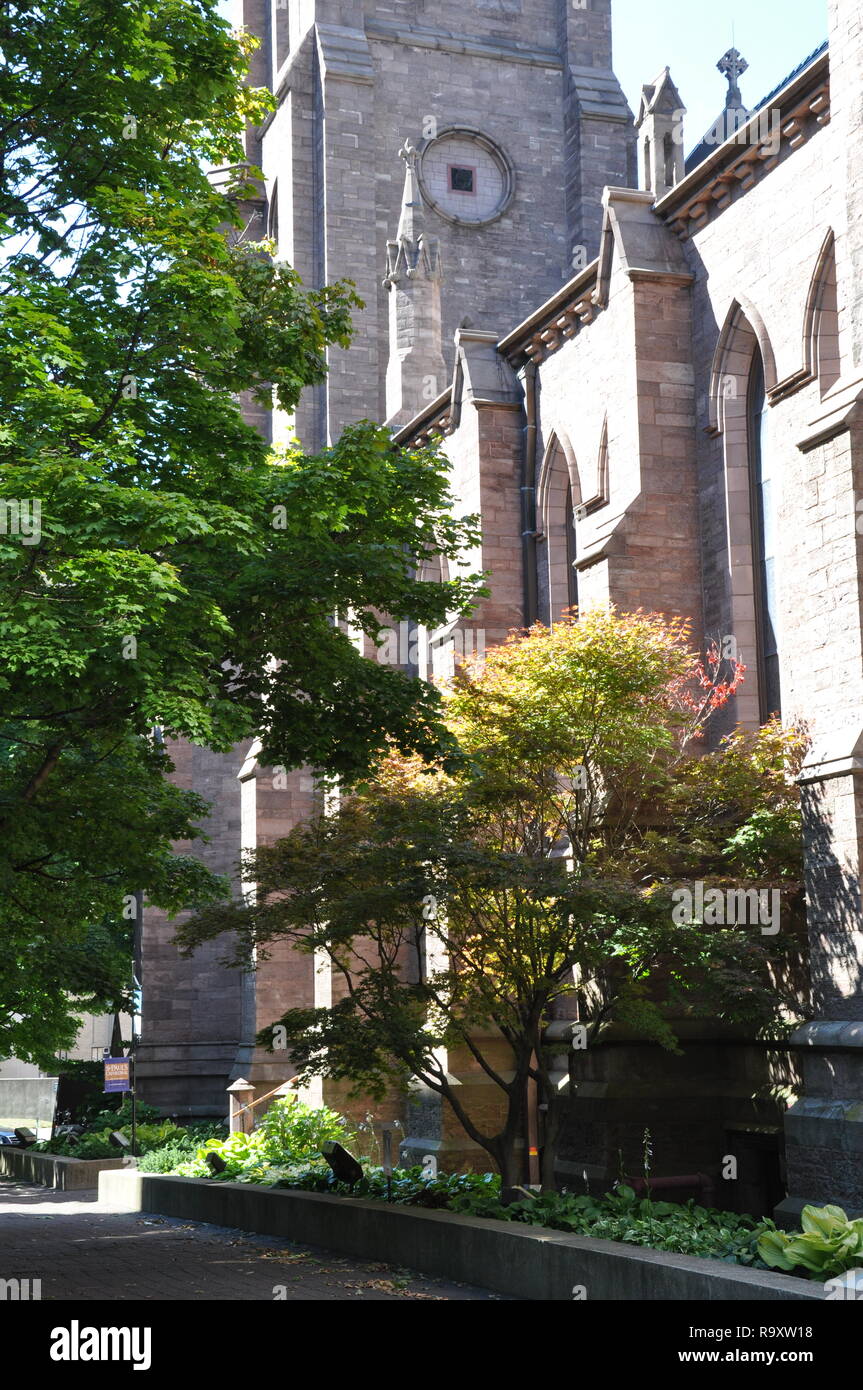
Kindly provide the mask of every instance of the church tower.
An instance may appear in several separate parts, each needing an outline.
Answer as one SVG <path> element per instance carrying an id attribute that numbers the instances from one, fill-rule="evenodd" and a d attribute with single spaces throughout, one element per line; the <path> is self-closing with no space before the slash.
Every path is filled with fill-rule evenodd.
<path id="1" fill-rule="evenodd" d="M 249 133 L 249 156 L 265 173 L 270 233 L 277 235 L 278 249 L 310 285 L 351 278 L 366 307 L 356 315 L 353 347 L 331 350 L 328 383 L 301 403 L 295 421 L 276 421 L 276 436 L 294 430 L 310 449 L 332 441 L 352 420 L 387 418 L 386 379 L 390 335 L 387 246 L 401 220 L 402 182 L 397 153 L 409 144 L 416 149 L 415 183 L 428 237 L 437 240 L 441 260 L 440 319 L 446 372 L 454 366 L 453 336 L 468 307 L 476 326 L 512 326 L 597 254 L 603 186 L 634 184 L 635 144 L 631 113 L 612 69 L 610 0 L 388 0 L 236 0 L 233 17 L 261 38 L 253 80 L 272 89 L 279 104 L 263 130 Z"/>
<path id="2" fill-rule="evenodd" d="M 598 254 L 604 187 L 636 184 L 634 119 L 612 69 L 611 0 L 268 0 L 234 0 L 230 20 L 258 37 L 250 81 L 272 90 L 277 105 L 262 128 L 247 132 L 247 157 L 263 170 L 265 199 L 257 210 L 253 235 L 268 234 L 309 287 L 350 279 L 365 306 L 355 314 L 351 349 L 330 348 L 326 383 L 305 393 L 292 420 L 278 414 L 254 422 L 277 442 L 295 436 L 312 452 L 337 439 L 346 425 L 365 418 L 399 425 L 446 388 L 456 362 L 455 335 L 469 312 L 472 337 L 483 341 L 512 328 Z M 329 984 L 308 959 L 280 951 L 253 979 L 222 967 L 223 943 L 212 943 L 187 962 L 177 958 L 172 924 L 148 908 L 143 929 L 143 1022 L 138 1071 L 145 1099 L 180 1114 L 220 1113 L 227 1084 L 244 1075 L 263 1093 L 285 1080 L 285 1059 L 255 1050 L 254 1036 L 290 1006 L 328 1002 Z M 279 838 L 315 807 L 315 788 L 309 776 L 258 767 L 252 747 L 223 756 L 182 745 L 174 754 L 179 777 L 212 802 L 206 860 L 218 871 L 232 876 L 243 849 Z"/>

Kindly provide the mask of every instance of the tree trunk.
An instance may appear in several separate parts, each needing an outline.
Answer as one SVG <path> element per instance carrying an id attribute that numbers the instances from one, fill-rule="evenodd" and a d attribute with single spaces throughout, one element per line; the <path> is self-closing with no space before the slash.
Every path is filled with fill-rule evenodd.
<path id="1" fill-rule="evenodd" d="M 508 1201 L 515 1200 L 523 1194 L 514 1191 L 522 1182 L 521 1164 L 515 1150 L 514 1142 L 511 1140 L 502 1146 L 495 1158 L 501 1177 L 501 1195 L 503 1203 L 508 1205 Z"/>
<path id="2" fill-rule="evenodd" d="M 562 1126 L 562 1108 L 559 1098 L 546 1095 L 547 1108 L 541 1160 L 541 1187 L 543 1192 L 556 1190 L 555 1165 L 558 1143 Z"/>

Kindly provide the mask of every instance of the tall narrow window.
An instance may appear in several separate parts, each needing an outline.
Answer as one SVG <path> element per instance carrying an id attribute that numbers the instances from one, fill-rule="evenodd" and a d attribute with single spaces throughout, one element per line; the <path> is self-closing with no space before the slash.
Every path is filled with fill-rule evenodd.
<path id="1" fill-rule="evenodd" d="M 273 45 L 273 77 L 277 75 L 288 57 L 291 49 L 291 30 L 292 24 L 296 24 L 296 13 L 292 15 L 291 10 L 295 9 L 294 0 L 272 0 L 271 30 Z"/>
<path id="2" fill-rule="evenodd" d="M 267 236 L 276 243 L 276 252 L 278 256 L 279 226 L 279 198 L 278 179 L 273 185 L 268 208 L 268 217 Z"/>
<path id="3" fill-rule="evenodd" d="M 764 721 L 772 714 L 781 712 L 779 641 L 780 634 L 777 589 L 776 562 L 777 527 L 776 522 L 777 494 L 775 466 L 770 445 L 769 412 L 766 396 L 763 365 L 760 353 L 756 352 L 750 379 L 748 405 L 753 569 L 758 650 L 757 657 L 761 717 Z"/>
<path id="4" fill-rule="evenodd" d="M 572 488 L 568 485 L 566 503 L 566 551 L 568 595 L 567 602 L 570 608 L 576 607 L 578 603 L 578 577 L 575 567 L 577 555 L 576 548 L 575 516 L 573 502 Z"/>
<path id="5" fill-rule="evenodd" d="M 665 133 L 663 143 L 664 169 L 665 182 L 668 189 L 672 188 L 676 182 L 676 166 L 674 141 L 671 133 Z"/>

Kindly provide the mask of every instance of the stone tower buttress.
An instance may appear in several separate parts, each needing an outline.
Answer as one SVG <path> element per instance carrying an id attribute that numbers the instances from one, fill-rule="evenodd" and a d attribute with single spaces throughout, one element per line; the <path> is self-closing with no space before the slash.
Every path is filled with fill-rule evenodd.
<path id="1" fill-rule="evenodd" d="M 395 430 L 406 423 L 443 390 L 446 383 L 446 367 L 442 350 L 441 313 L 441 262 L 437 239 L 428 235 L 417 171 L 418 148 L 408 141 L 399 153 L 405 164 L 405 184 L 402 208 L 396 239 L 387 243 L 387 273 L 383 281 L 389 295 L 389 356 L 386 381 L 386 423 Z"/>
<path id="2" fill-rule="evenodd" d="M 636 152 L 632 113 L 612 67 L 612 0 L 559 0 L 559 46 L 563 62 L 563 102 L 566 186 L 566 216 L 572 244 L 571 266 L 578 271 L 598 254 L 603 187 L 636 187 Z"/>

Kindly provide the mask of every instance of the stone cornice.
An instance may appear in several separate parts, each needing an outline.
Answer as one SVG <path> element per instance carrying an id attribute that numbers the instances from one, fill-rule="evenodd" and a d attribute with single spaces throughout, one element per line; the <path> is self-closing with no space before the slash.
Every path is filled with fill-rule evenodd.
<path id="1" fill-rule="evenodd" d="M 598 308 L 595 296 L 598 281 L 599 263 L 598 258 L 572 279 L 498 343 L 498 349 L 514 367 L 524 360 L 540 362 L 565 341 L 571 338 L 595 317 Z"/>
<path id="2" fill-rule="evenodd" d="M 613 70 L 570 64 L 569 69 L 569 84 L 578 104 L 578 115 L 581 120 L 628 123 L 633 119 L 625 95 Z"/>
<path id="3" fill-rule="evenodd" d="M 515 376 L 498 351 L 498 334 L 492 331 L 470 328 L 464 325 L 455 333 L 456 357 L 451 385 L 421 412 L 408 421 L 393 437 L 397 445 L 422 445 L 455 432 L 459 427 L 463 405 L 469 405 L 478 410 L 487 409 L 518 411 L 523 410 L 523 392 Z"/>
<path id="4" fill-rule="evenodd" d="M 414 417 L 393 435 L 393 441 L 396 445 L 403 446 L 411 445 L 419 447 L 430 442 L 433 437 L 445 436 L 452 433 L 455 427 L 453 419 L 453 387 L 449 386 L 430 403 L 426 410 Z"/>
<path id="5" fill-rule="evenodd" d="M 592 321 L 599 311 L 607 307 L 613 259 L 615 252 L 626 275 L 631 282 L 687 287 L 693 283 L 694 275 L 686 266 L 678 243 L 656 216 L 652 196 L 644 190 L 606 187 L 603 197 L 603 220 L 598 257 L 503 339 L 497 348 L 514 367 L 526 360 L 539 364 Z"/>
<path id="6" fill-rule="evenodd" d="M 703 227 L 737 196 L 751 188 L 776 166 L 783 152 L 796 150 L 830 119 L 829 79 L 829 54 L 822 53 L 772 99 L 770 106 L 753 113 L 749 121 L 711 154 L 656 204 L 656 212 L 683 241 Z M 779 120 L 774 130 L 775 112 Z"/>
<path id="7" fill-rule="evenodd" d="M 370 39 L 480 58 L 519 63 L 559 70 L 564 66 L 560 56 L 555 50 L 535 48 L 517 41 L 459 34 L 435 27 L 407 25 L 396 22 L 368 18 L 365 24 L 365 34 Z"/>

